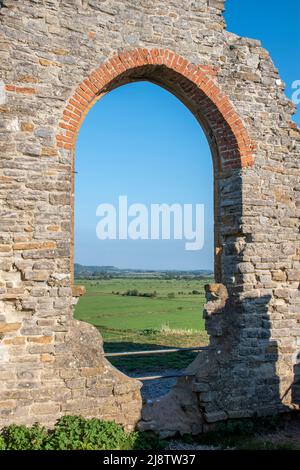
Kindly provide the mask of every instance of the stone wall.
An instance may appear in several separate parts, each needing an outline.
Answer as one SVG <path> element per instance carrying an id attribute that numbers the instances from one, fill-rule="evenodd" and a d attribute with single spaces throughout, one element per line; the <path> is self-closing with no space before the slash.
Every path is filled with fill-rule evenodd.
<path id="1" fill-rule="evenodd" d="M 41 422 L 50 426 L 62 414 L 79 414 L 117 420 L 131 429 L 141 418 L 140 383 L 121 374 L 104 359 L 100 333 L 91 326 L 72 319 L 75 292 L 72 286 L 74 145 L 79 126 L 88 110 L 97 99 L 117 86 L 142 78 L 164 86 L 186 104 L 204 128 L 212 151 L 215 175 L 215 233 L 217 285 L 208 287 L 205 314 L 211 349 L 199 355 L 190 368 L 195 378 L 180 379 L 168 397 L 153 406 L 144 408 L 140 427 L 168 433 L 202 431 L 208 423 L 228 418 L 272 413 L 299 407 L 300 399 L 295 377 L 299 376 L 300 322 L 299 168 L 300 132 L 290 119 L 295 107 L 284 95 L 284 86 L 267 52 L 258 41 L 241 38 L 226 31 L 223 16 L 224 0 L 139 0 L 46 0 L 4 0 L 0 13 L 0 193 L 1 209 L 0 242 L 0 424 Z"/>

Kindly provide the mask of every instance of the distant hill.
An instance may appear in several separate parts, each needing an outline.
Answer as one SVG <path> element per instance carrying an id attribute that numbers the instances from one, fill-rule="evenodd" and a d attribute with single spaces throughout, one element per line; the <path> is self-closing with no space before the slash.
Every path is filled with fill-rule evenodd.
<path id="1" fill-rule="evenodd" d="M 89 277 L 98 278 L 123 277 L 161 277 L 165 278 L 184 277 L 209 277 L 213 275 L 213 271 L 209 270 L 157 270 L 135 269 L 123 269 L 113 266 L 88 266 L 82 265 L 78 263 L 74 263 L 74 274 L 75 278 L 91 278 Z"/>
<path id="2" fill-rule="evenodd" d="M 78 275 L 82 276 L 84 274 L 94 275 L 98 273 L 107 273 L 120 272 L 119 268 L 117 268 L 113 266 L 87 266 L 76 263 L 74 263 L 74 271 L 75 277 Z"/>

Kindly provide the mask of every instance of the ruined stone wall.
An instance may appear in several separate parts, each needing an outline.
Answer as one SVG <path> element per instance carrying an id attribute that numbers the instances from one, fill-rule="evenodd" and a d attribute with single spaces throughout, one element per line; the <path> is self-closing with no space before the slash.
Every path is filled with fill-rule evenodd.
<path id="1" fill-rule="evenodd" d="M 149 79 L 164 86 L 184 101 L 204 127 L 214 157 L 216 196 L 216 275 L 219 285 L 208 288 L 208 302 L 205 313 L 208 332 L 211 336 L 211 350 L 200 354 L 190 367 L 196 377 L 180 380 L 169 396 L 158 404 L 144 409 L 141 429 L 161 429 L 166 432 L 199 432 L 208 423 L 223 419 L 284 410 L 299 406 L 300 398 L 295 379 L 300 346 L 299 173 L 300 133 L 290 118 L 295 108 L 283 93 L 284 86 L 268 54 L 257 41 L 241 38 L 225 30 L 222 0 L 139 0 L 23 0 L 4 0 L 0 13 L 0 206 L 0 424 L 41 422 L 49 426 L 60 416 L 67 413 L 114 419 L 131 427 L 141 418 L 140 384 L 117 371 L 103 358 L 101 337 L 95 328 L 72 319 L 73 303 L 72 281 L 73 199 L 74 144 L 78 128 L 90 106 L 109 89 L 137 78 Z"/>

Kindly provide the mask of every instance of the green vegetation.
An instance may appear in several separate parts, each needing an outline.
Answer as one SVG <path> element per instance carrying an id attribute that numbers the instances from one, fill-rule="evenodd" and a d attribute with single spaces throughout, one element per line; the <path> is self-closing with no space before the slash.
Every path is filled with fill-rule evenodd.
<path id="1" fill-rule="evenodd" d="M 142 450 L 163 449 L 166 443 L 150 433 L 133 432 L 129 433 L 125 432 L 122 426 L 114 422 L 107 422 L 94 418 L 89 420 L 79 416 L 64 416 L 58 420 L 53 430 L 47 430 L 38 424 L 35 424 L 31 427 L 12 425 L 3 429 L 0 434 L 0 450 Z"/>
<path id="2" fill-rule="evenodd" d="M 164 280 L 150 279 L 152 280 L 122 278 L 118 279 L 93 281 L 81 280 L 76 283 L 86 286 L 87 294 L 80 299 L 75 310 L 75 317 L 89 322 L 100 328 L 104 327 L 127 330 L 160 329 L 163 324 L 167 324 L 173 329 L 190 329 L 198 331 L 204 331 L 204 322 L 202 318 L 203 306 L 205 302 L 203 285 L 208 281 L 189 280 Z M 127 295 L 128 291 L 140 293 L 151 293 L 156 292 L 156 296 L 151 298 L 135 295 Z M 193 290 L 201 290 L 202 295 L 191 295 Z M 181 290 L 184 294 L 174 294 Z M 167 294 L 173 294 L 170 299 Z M 114 294 L 119 291 L 119 295 Z M 182 310 L 177 309 L 182 306 Z"/>
<path id="3" fill-rule="evenodd" d="M 204 289 L 204 284 L 211 282 L 211 278 L 201 279 L 185 279 L 179 278 L 165 279 L 147 278 L 121 278 L 90 280 L 77 280 L 78 284 L 85 286 L 87 292 L 79 301 L 75 310 L 75 318 L 88 322 L 96 326 L 103 335 L 105 352 L 117 352 L 156 349 L 162 349 L 166 347 L 189 347 L 206 345 L 208 340 L 202 316 L 203 306 L 205 302 Z M 116 366 L 127 372 L 138 369 L 149 370 L 168 368 L 185 368 L 197 354 L 192 352 L 155 356 L 116 358 L 110 360 Z"/>
<path id="4" fill-rule="evenodd" d="M 53 430 L 47 430 L 37 423 L 30 427 L 22 425 L 11 425 L 0 430 L 0 450 L 138 450 L 161 450 L 167 448 L 167 442 L 150 432 L 125 432 L 122 426 L 114 422 L 103 421 L 95 418 L 89 420 L 79 416 L 64 416 L 58 420 Z M 270 434 L 281 430 L 283 423 L 278 416 L 271 418 L 258 418 L 238 420 L 231 420 L 217 425 L 214 431 L 196 436 L 186 435 L 182 437 L 182 441 L 191 445 L 209 445 L 219 449 L 248 450 L 300 450 L 300 446 L 292 440 L 281 435 L 274 440 Z"/>
<path id="5" fill-rule="evenodd" d="M 195 278 L 202 279 L 212 276 L 212 270 L 193 270 L 189 271 L 171 270 L 161 270 L 157 271 L 153 270 L 135 269 L 123 269 L 113 266 L 87 266 L 74 263 L 74 273 L 76 279 L 90 279 L 88 280 L 99 279 L 126 278 L 161 279 L 172 279 L 176 278 L 189 279 Z"/>

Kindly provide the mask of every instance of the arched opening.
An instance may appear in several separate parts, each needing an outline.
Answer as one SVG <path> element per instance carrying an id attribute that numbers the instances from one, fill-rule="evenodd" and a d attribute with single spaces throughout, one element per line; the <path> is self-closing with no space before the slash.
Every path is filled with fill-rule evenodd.
<path id="1" fill-rule="evenodd" d="M 75 318 L 94 324 L 99 329 L 104 341 L 104 352 L 110 354 L 145 351 L 204 347 L 208 342 L 202 313 L 205 301 L 204 285 L 213 282 L 214 218 L 213 211 L 213 168 L 211 155 L 206 137 L 194 116 L 175 96 L 159 86 L 145 81 L 138 81 L 117 88 L 104 96 L 91 108 L 84 121 L 77 140 L 75 163 L 75 282 L 84 286 L 87 292 L 76 305 Z M 109 358 L 113 365 L 131 377 L 144 377 L 171 376 L 167 378 L 143 381 L 142 395 L 149 399 L 167 393 L 176 378 L 196 356 L 196 351 L 181 351 L 173 353 Z M 105 219 L 110 224 L 106 213 L 98 211 L 104 202 L 115 208 L 116 230 L 112 235 L 107 224 L 104 233 L 97 230 Z M 147 212 L 146 228 L 140 218 L 138 234 L 132 233 L 133 205 L 137 203 Z M 163 207 L 159 221 L 153 219 L 153 205 Z M 170 225 L 168 233 L 164 233 L 163 209 Z M 120 199 L 126 197 L 126 216 L 121 212 Z M 175 225 L 181 234 L 175 233 Z M 152 232 L 158 230 L 154 239 Z"/>
<path id="2" fill-rule="evenodd" d="M 138 81 L 148 81 L 161 86 L 177 97 L 192 113 L 200 123 L 205 133 L 212 153 L 214 170 L 214 246 L 215 284 L 208 291 L 208 302 L 205 309 L 206 327 L 209 337 L 210 350 L 199 354 L 191 366 L 189 379 L 180 379 L 167 397 L 162 408 L 156 406 L 156 415 L 165 420 L 160 411 L 172 405 L 179 421 L 183 408 L 189 410 L 188 419 L 191 425 L 201 422 L 202 407 L 197 400 L 197 390 L 202 386 L 201 375 L 208 373 L 207 365 L 210 361 L 214 364 L 223 358 L 214 354 L 224 346 L 230 352 L 230 344 L 236 340 L 235 329 L 230 326 L 236 321 L 235 315 L 240 311 L 239 296 L 243 289 L 243 273 L 236 269 L 243 256 L 243 250 L 247 241 L 247 235 L 242 228 L 243 207 L 242 198 L 243 168 L 253 165 L 254 146 L 241 120 L 228 98 L 218 87 L 216 77 L 218 70 L 208 66 L 194 65 L 178 55 L 168 50 L 156 49 L 137 49 L 116 55 L 91 73 L 76 89 L 66 106 L 57 136 L 57 146 L 61 151 L 62 158 L 67 159 L 71 158 L 73 176 L 75 172 L 74 162 L 76 138 L 80 127 L 88 111 L 98 99 L 119 86 Z M 112 400 L 119 409 L 118 403 L 122 403 L 122 416 L 117 418 L 132 423 L 136 423 L 140 416 L 141 397 L 137 392 L 140 383 L 120 373 L 104 359 L 100 340 L 98 344 L 96 331 L 86 324 L 75 322 L 69 336 L 72 348 L 77 350 L 78 339 L 83 330 L 86 339 L 93 338 L 93 356 L 89 355 L 89 363 L 93 365 L 95 379 L 90 383 L 94 390 L 89 392 L 97 395 L 97 390 L 109 380 L 111 393 L 107 390 L 107 400 Z M 70 232 L 70 271 L 73 276 L 73 257 L 74 232 Z M 216 387 L 221 387 L 221 373 L 217 377 L 214 369 L 209 372 Z M 78 297 L 82 291 L 73 285 L 73 297 Z M 85 362 L 87 357 L 82 347 L 80 353 Z M 70 198 L 70 205 L 74 208 L 73 191 Z M 97 372 L 105 369 L 105 379 Z M 214 407 L 214 403 L 205 405 L 205 409 Z"/>
<path id="3" fill-rule="evenodd" d="M 227 191 L 225 181 L 229 182 L 235 175 L 234 170 L 244 168 L 253 165 L 253 157 L 254 145 L 237 113 L 226 96 L 218 87 L 214 79 L 217 72 L 214 68 L 207 66 L 195 66 L 180 56 L 168 50 L 154 49 L 139 49 L 132 51 L 120 53 L 91 73 L 79 86 L 66 106 L 60 126 L 60 131 L 56 137 L 58 147 L 73 152 L 73 173 L 75 144 L 79 128 L 86 114 L 96 101 L 113 89 L 128 83 L 141 80 L 145 80 L 159 85 L 174 94 L 192 113 L 201 125 L 206 135 L 212 153 L 214 169 L 215 239 L 215 280 L 232 286 L 232 273 L 227 274 L 223 271 L 222 250 L 223 238 L 227 231 L 231 233 L 238 230 L 232 228 L 232 222 L 236 224 L 241 212 L 240 192 L 237 192 L 238 199 L 235 205 L 235 210 L 230 210 L 230 214 L 233 219 L 228 223 L 228 213 L 226 208 L 222 210 L 220 206 L 220 189 Z M 73 272 L 73 262 L 74 258 L 71 252 L 71 272 Z M 71 234 L 71 249 L 74 242 L 74 235 Z"/>

